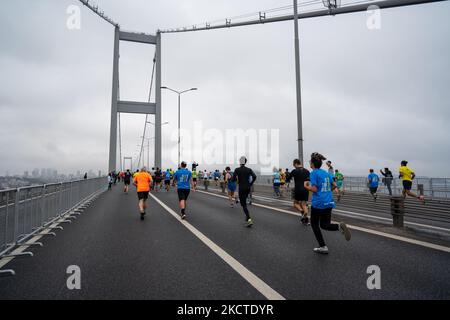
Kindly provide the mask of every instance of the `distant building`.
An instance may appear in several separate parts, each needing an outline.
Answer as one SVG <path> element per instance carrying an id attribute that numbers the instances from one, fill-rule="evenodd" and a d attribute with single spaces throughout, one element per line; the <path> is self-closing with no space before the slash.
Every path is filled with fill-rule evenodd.
<path id="1" fill-rule="evenodd" d="M 39 177 L 39 169 L 35 168 L 32 172 L 32 177 L 36 179 L 37 178 Z"/>

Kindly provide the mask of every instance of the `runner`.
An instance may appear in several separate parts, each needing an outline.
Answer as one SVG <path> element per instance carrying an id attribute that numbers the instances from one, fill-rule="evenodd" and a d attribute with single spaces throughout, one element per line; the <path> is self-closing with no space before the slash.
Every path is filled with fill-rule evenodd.
<path id="1" fill-rule="evenodd" d="M 286 184 L 287 190 L 290 190 L 290 185 L 292 177 L 291 176 L 290 172 L 288 168 L 287 167 L 285 171 L 286 179 Z"/>
<path id="2" fill-rule="evenodd" d="M 108 176 L 108 190 L 111 190 L 112 188 L 113 179 L 112 177 L 112 173 L 109 173 Z"/>
<path id="3" fill-rule="evenodd" d="M 208 189 L 209 182 L 209 178 L 207 170 L 204 170 L 203 174 L 203 178 L 204 188 L 206 192 Z"/>
<path id="4" fill-rule="evenodd" d="M 171 177 L 170 169 L 167 169 L 164 175 L 164 182 L 166 191 L 169 192 L 170 190 L 171 181 L 172 175 Z"/>
<path id="5" fill-rule="evenodd" d="M 390 168 L 385 168 L 384 173 L 383 170 L 380 170 L 380 173 L 384 176 L 383 181 L 383 182 L 387 188 L 389 192 L 389 195 L 392 196 L 392 190 L 391 186 L 393 179 L 393 173 L 388 169 Z"/>
<path id="6" fill-rule="evenodd" d="M 157 193 L 159 191 L 157 190 L 161 190 L 162 174 L 162 173 L 159 167 L 157 167 L 155 171 L 155 185 L 154 189 Z"/>
<path id="7" fill-rule="evenodd" d="M 343 188 L 344 175 L 338 171 L 338 169 L 335 170 L 335 175 L 334 175 L 337 188 L 336 187 L 337 197 L 337 201 L 340 202 L 341 198 L 341 196 L 343 192 L 342 188 Z"/>
<path id="8" fill-rule="evenodd" d="M 177 190 L 179 201 L 180 208 L 181 212 L 181 219 L 185 220 L 186 216 L 186 211 L 185 213 L 187 201 L 190 191 L 192 183 L 192 175 L 191 171 L 186 168 L 187 166 L 186 162 L 182 161 L 181 164 L 181 168 L 174 173 L 174 181 L 176 181 Z"/>
<path id="9" fill-rule="evenodd" d="M 174 177 L 174 173 L 175 173 L 172 169 L 171 167 L 170 170 L 170 184 L 171 186 L 175 186 Z"/>
<path id="10" fill-rule="evenodd" d="M 216 169 L 214 172 L 214 176 L 215 186 L 218 187 L 219 185 L 219 180 L 221 175 L 219 171 L 219 170 Z"/>
<path id="11" fill-rule="evenodd" d="M 305 182 L 305 188 L 309 191 L 313 192 L 311 211 L 311 225 L 316 238 L 319 244 L 319 247 L 314 249 L 314 252 L 324 254 L 328 254 L 329 251 L 323 238 L 321 230 L 322 229 L 329 231 L 340 231 L 348 242 L 351 238 L 351 234 L 345 223 L 335 224 L 331 224 L 331 219 L 332 209 L 335 208 L 335 204 L 333 200 L 332 191 L 336 186 L 331 175 L 324 170 L 321 169 L 323 162 L 326 158 L 322 155 L 318 153 L 313 153 L 311 156 L 310 164 L 312 171 L 310 175 L 310 182 Z"/>
<path id="12" fill-rule="evenodd" d="M 280 195 L 283 196 L 284 196 L 284 193 L 286 181 L 286 176 L 284 172 L 283 173 L 283 169 L 280 168 L 279 170 L 280 178 Z"/>
<path id="13" fill-rule="evenodd" d="M 254 190 L 254 184 L 252 183 L 253 179 L 251 175 L 249 178 L 249 183 L 251 184 L 250 189 L 250 190 L 249 194 L 247 198 L 247 203 L 248 205 L 252 205 L 253 194 Z"/>
<path id="14" fill-rule="evenodd" d="M 379 184 L 379 176 L 376 174 L 375 174 L 373 169 L 370 169 L 370 173 L 368 176 L 368 184 L 370 192 L 375 201 L 377 200 L 377 192 Z"/>
<path id="15" fill-rule="evenodd" d="M 134 183 L 135 187 L 136 185 L 139 202 L 139 206 L 141 218 L 141 220 L 144 220 L 144 216 L 146 215 L 146 202 L 148 198 L 152 181 L 152 177 L 151 176 L 147 171 L 146 167 L 143 167 L 139 173 L 134 177 L 133 181 Z"/>
<path id="16" fill-rule="evenodd" d="M 124 187 L 124 193 L 127 193 L 128 195 L 129 190 L 129 186 L 131 182 L 132 175 L 129 169 L 124 173 L 123 177 Z"/>
<path id="17" fill-rule="evenodd" d="M 332 165 L 332 162 L 331 161 L 327 161 L 326 164 L 328 168 L 328 172 L 333 178 L 334 180 L 334 169 Z"/>
<path id="18" fill-rule="evenodd" d="M 280 198 L 281 197 L 280 186 L 281 185 L 280 174 L 278 170 L 274 169 L 273 178 L 273 183 L 274 195 L 276 198 Z"/>
<path id="19" fill-rule="evenodd" d="M 193 188 L 194 191 L 196 191 L 197 185 L 197 181 L 198 175 L 196 170 L 195 168 L 192 172 Z"/>
<path id="20" fill-rule="evenodd" d="M 309 191 L 305 189 L 305 182 L 310 181 L 310 174 L 308 170 L 304 168 L 300 160 L 296 158 L 293 162 L 293 166 L 296 168 L 289 175 L 294 179 L 295 187 L 293 194 L 294 202 L 293 204 L 294 208 L 298 210 L 302 215 L 301 222 L 305 225 L 307 225 L 309 221 L 308 216 L 308 207 L 307 203 L 309 199 Z"/>
<path id="21" fill-rule="evenodd" d="M 246 218 L 246 227 L 252 227 L 253 223 L 247 207 L 247 200 L 250 190 L 252 186 L 255 182 L 257 178 L 253 170 L 245 166 L 247 162 L 247 157 L 243 156 L 239 159 L 240 167 L 236 168 L 233 174 L 232 181 L 237 183 L 239 186 L 239 198 L 240 202 L 245 214 Z M 252 179 L 250 183 L 250 176 Z"/>
<path id="22" fill-rule="evenodd" d="M 404 159 L 401 163 L 401 167 L 399 169 L 399 177 L 402 181 L 403 186 L 403 190 L 402 192 L 404 199 L 408 194 L 408 196 L 416 198 L 425 203 L 424 196 L 422 195 L 418 196 L 415 194 L 411 192 L 412 187 L 412 183 L 415 177 L 415 174 L 412 169 L 411 169 L 407 166 L 408 162 Z"/>
<path id="23" fill-rule="evenodd" d="M 225 182 L 227 186 L 229 200 L 230 202 L 230 207 L 234 208 L 234 203 L 236 202 L 237 204 L 237 199 L 235 195 L 236 190 L 237 186 L 236 187 L 236 182 L 232 180 L 233 175 L 232 177 L 231 168 L 226 166 L 224 178 L 225 176 Z"/>

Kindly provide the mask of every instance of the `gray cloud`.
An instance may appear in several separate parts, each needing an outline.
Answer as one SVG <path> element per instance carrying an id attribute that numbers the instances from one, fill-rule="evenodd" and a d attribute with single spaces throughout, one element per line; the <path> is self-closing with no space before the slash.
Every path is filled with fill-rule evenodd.
<path id="1" fill-rule="evenodd" d="M 347 174 L 365 174 L 369 167 L 397 167 L 400 160 L 407 158 L 420 176 L 450 176 L 448 138 L 450 131 L 448 126 L 450 94 L 448 90 L 450 63 L 448 59 L 450 48 L 449 3 L 442 3 L 382 11 L 382 29 L 375 32 L 366 29 L 366 13 L 301 21 L 302 92 L 303 96 L 305 152 L 321 151 L 336 163 L 337 167 Z M 20 172 L 37 167 L 53 167 L 62 171 L 106 169 L 108 152 L 112 62 L 113 28 L 86 9 L 82 8 L 82 30 L 72 32 L 66 28 L 66 7 L 78 1 L 19 1 L 6 3 L 7 10 L 0 11 L 0 71 L 0 112 L 4 125 L 0 127 L 0 172 Z M 163 85 L 181 89 L 197 86 L 200 91 L 183 96 L 183 127 L 189 129 L 195 120 L 202 120 L 205 128 L 280 128 L 280 166 L 287 167 L 296 155 L 296 120 L 293 41 L 293 27 L 291 22 L 241 28 L 163 36 Z M 119 1 L 98 1 L 101 8 L 127 30 L 154 32 L 158 28 L 184 25 L 284 5 L 276 1 L 168 1 L 139 1 L 126 3 Z M 121 43 L 121 98 L 143 101 L 147 98 L 154 48 L 146 47 Z M 136 155 L 144 120 L 144 116 L 122 115 L 123 155 Z M 169 92 L 163 92 L 163 120 L 171 123 L 163 128 L 165 159 L 175 144 L 169 137 L 176 128 L 176 96 Z"/>

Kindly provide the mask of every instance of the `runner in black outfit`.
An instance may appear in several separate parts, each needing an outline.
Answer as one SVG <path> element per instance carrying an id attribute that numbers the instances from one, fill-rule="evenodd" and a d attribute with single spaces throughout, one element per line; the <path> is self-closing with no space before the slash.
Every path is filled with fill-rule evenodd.
<path id="1" fill-rule="evenodd" d="M 246 216 L 247 227 L 250 227 L 254 224 L 250 216 L 249 211 L 247 207 L 247 198 L 250 192 L 252 186 L 256 180 L 256 175 L 253 170 L 245 166 L 247 160 L 245 156 L 243 156 L 239 159 L 240 167 L 235 169 L 232 179 L 233 182 L 237 181 L 239 188 L 239 199 L 242 207 Z"/>
<path id="2" fill-rule="evenodd" d="M 310 181 L 310 174 L 308 170 L 303 167 L 301 162 L 299 159 L 295 159 L 293 162 L 295 169 L 290 173 L 290 177 L 294 179 L 295 187 L 293 195 L 294 199 L 294 208 L 298 210 L 302 215 L 301 221 L 304 225 L 308 225 L 309 220 L 308 217 L 308 207 L 307 203 L 309 198 L 309 191 L 305 189 L 304 185 L 306 181 Z"/>

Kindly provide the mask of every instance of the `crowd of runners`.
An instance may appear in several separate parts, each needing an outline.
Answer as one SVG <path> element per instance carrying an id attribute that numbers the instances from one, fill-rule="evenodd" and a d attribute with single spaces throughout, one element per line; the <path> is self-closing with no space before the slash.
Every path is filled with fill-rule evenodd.
<path id="1" fill-rule="evenodd" d="M 145 219 L 149 194 L 151 190 L 155 192 L 169 192 L 172 188 L 176 189 L 179 201 L 180 215 L 181 220 L 186 219 L 187 202 L 191 191 L 196 192 L 200 181 L 206 188 L 212 183 L 227 190 L 229 206 L 233 207 L 239 203 L 245 215 L 245 226 L 249 228 L 253 226 L 253 220 L 248 207 L 252 202 L 252 193 L 257 177 L 253 170 L 247 166 L 247 158 L 243 155 L 239 160 L 239 166 L 233 170 L 228 166 L 222 171 L 218 170 L 210 171 L 198 169 L 198 163 L 193 163 L 190 171 L 187 166 L 184 160 L 176 171 L 169 168 L 164 171 L 159 168 L 153 168 L 150 173 L 145 166 L 135 172 L 128 170 L 117 173 L 113 172 L 108 175 L 109 190 L 118 182 L 123 182 L 123 193 L 128 194 L 132 183 L 136 188 L 139 211 L 141 220 Z M 324 240 L 321 230 L 332 231 L 340 231 L 348 242 L 351 238 L 351 234 L 345 223 L 336 224 L 331 222 L 332 211 L 336 206 L 333 193 L 337 194 L 337 201 L 340 201 L 343 191 L 344 175 L 338 170 L 334 168 L 331 161 L 326 162 L 326 170 L 322 169 L 324 163 L 327 159 L 319 153 L 313 153 L 310 158 L 309 163 L 310 170 L 306 169 L 299 159 L 293 159 L 293 169 L 275 170 L 272 177 L 274 196 L 278 198 L 283 196 L 286 192 L 290 192 L 293 200 L 293 208 L 300 213 L 302 225 L 311 226 L 319 246 L 313 251 L 324 254 L 328 253 L 328 248 Z M 371 168 L 367 177 L 367 185 L 371 195 L 376 201 L 380 180 L 387 186 L 390 196 L 392 192 L 391 185 L 395 175 L 388 168 L 379 171 L 383 179 Z M 414 171 L 408 167 L 408 161 L 402 161 L 398 173 L 403 185 L 403 197 L 410 196 L 424 202 L 423 196 L 412 193 L 412 182 L 415 177 Z M 290 188 L 293 181 L 294 187 Z"/>

